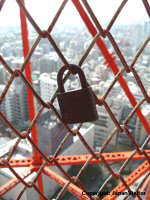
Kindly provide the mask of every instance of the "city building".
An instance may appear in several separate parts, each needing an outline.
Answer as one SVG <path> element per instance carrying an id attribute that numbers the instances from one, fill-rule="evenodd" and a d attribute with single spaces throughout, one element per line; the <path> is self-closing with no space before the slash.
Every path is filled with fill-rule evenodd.
<path id="1" fill-rule="evenodd" d="M 40 69 L 40 73 L 46 73 L 57 72 L 58 70 L 58 56 L 56 52 L 49 52 L 51 53 L 42 56 L 39 60 Z"/>
<path id="2" fill-rule="evenodd" d="M 148 136 L 146 131 L 143 125 L 138 117 L 137 118 L 135 126 L 135 140 L 139 146 L 141 146 L 147 137 Z M 149 125 L 150 123 L 150 107 L 149 105 L 145 105 L 141 107 L 142 111 L 142 112 L 148 123 Z"/>
<path id="3" fill-rule="evenodd" d="M 3 66 L 0 64 L 0 84 L 5 84 L 4 75 L 4 70 L 5 70 Z"/>
<path id="4" fill-rule="evenodd" d="M 15 123 L 18 127 L 19 128 L 23 128 L 24 126 L 24 122 L 29 121 L 29 112 L 28 103 L 27 92 L 25 84 L 20 80 L 20 78 L 16 79 L 15 79 L 13 83 L 14 85 L 14 91 L 15 95 L 14 97 L 15 105 L 14 103 L 15 115 Z"/>
<path id="5" fill-rule="evenodd" d="M 99 119 L 97 121 L 93 122 L 95 124 L 94 139 L 94 148 L 96 151 L 100 149 L 100 148 L 104 143 L 105 141 L 115 128 L 116 127 L 114 123 L 108 113 L 104 107 L 105 106 L 99 106 L 101 107 L 97 107 L 98 115 L 99 115 Z M 120 122 L 122 114 L 123 108 L 123 104 L 120 100 L 113 98 L 108 100 L 108 105 L 110 106 L 111 110 L 113 113 L 118 122 Z M 112 145 L 116 145 L 116 136 L 114 136 L 110 144 Z"/>
<path id="6" fill-rule="evenodd" d="M 32 82 L 34 90 L 36 91 L 39 96 L 41 94 L 40 89 L 40 83 L 39 79 L 40 73 L 39 71 L 33 71 L 32 74 Z M 34 103 L 35 113 L 37 113 L 41 105 L 40 104 L 36 98 L 34 96 Z"/>
<path id="7" fill-rule="evenodd" d="M 1 113 L 2 111 L 5 116 L 6 114 L 7 119 L 11 122 L 15 121 L 14 120 L 15 112 L 14 107 L 15 101 L 14 103 L 15 93 L 14 88 L 15 87 L 11 86 L 8 91 L 0 107 Z M 0 94 L 2 94 L 3 90 L 4 92 L 5 85 L 0 85 Z"/>
<path id="8" fill-rule="evenodd" d="M 50 100 L 57 88 L 57 81 L 51 78 L 49 73 L 42 73 L 39 78 L 40 82 L 40 85 L 41 97 L 45 102 L 50 101 Z"/>
<path id="9" fill-rule="evenodd" d="M 6 113 L 5 110 L 5 100 L 1 103 L 0 107 L 0 111 L 4 114 Z M 5 87 L 6 86 L 1 84 L 0 87 L 0 96 L 4 90 Z"/>
<path id="10" fill-rule="evenodd" d="M 37 128 L 39 144 L 39 149 L 40 147 L 41 151 L 47 155 L 53 155 L 56 150 L 63 139 L 66 136 L 67 132 L 65 128 L 60 123 L 56 118 L 56 117 L 52 112 L 48 111 L 42 114 L 37 122 Z M 64 145 L 64 146 L 63 150 L 67 149 L 73 142 L 73 136 L 70 136 L 69 138 Z M 69 125 L 70 128 L 73 128 L 73 125 Z"/>
<path id="11" fill-rule="evenodd" d="M 131 146 L 133 144 L 130 141 L 129 137 L 127 136 L 126 132 L 122 132 L 124 133 L 119 133 L 117 136 L 117 143 L 119 144 Z M 134 115 L 127 125 L 127 129 L 128 128 L 130 132 L 133 137 L 134 139 L 136 135 L 135 129 L 137 117 L 137 115 Z M 132 110 L 132 109 L 131 105 L 127 105 L 129 104 L 125 105 L 122 112 L 122 116 L 121 119 L 120 124 L 123 124 Z"/>

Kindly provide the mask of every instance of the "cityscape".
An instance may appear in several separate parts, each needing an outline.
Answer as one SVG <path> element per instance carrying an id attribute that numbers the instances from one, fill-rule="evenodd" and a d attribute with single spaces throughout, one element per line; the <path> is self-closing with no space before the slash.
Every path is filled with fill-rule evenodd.
<path id="1" fill-rule="evenodd" d="M 45 102 L 50 101 L 57 88 L 57 74 L 59 70 L 63 65 L 61 60 L 48 41 L 43 39 L 37 47 L 31 58 L 32 74 L 32 79 L 33 87 Z M 16 128 L 20 131 L 26 131 L 30 124 L 28 102 L 26 86 L 20 78 L 16 78 L 13 82 L 7 94 L 0 107 L 0 110 L 13 125 Z M 68 27 L 63 29 L 56 29 L 52 33 L 52 37 L 69 63 L 78 65 L 79 62 L 92 40 L 92 38 L 85 28 Z M 99 98 L 103 97 L 105 93 L 115 77 L 110 67 L 99 50 L 95 45 L 84 62 L 82 68 L 89 84 Z M 112 33 L 127 63 L 130 64 L 142 44 L 150 34 L 150 22 L 147 21 L 143 24 L 121 25 L 113 26 Z M 48 155 L 53 155 L 58 146 L 65 136 L 67 132 L 53 113 L 45 109 L 37 123 L 37 129 L 39 140 L 39 146 L 42 152 Z M 89 145 L 95 152 L 99 151 L 106 139 L 115 127 L 114 123 L 103 106 L 98 106 L 97 110 L 99 117 L 97 121 L 84 124 L 80 131 Z M 12 69 L 21 68 L 24 61 L 22 50 L 22 43 L 20 29 L 17 27 L 2 28 L 0 35 L 0 54 Z M 118 122 L 122 124 L 130 113 L 132 109 L 132 107 L 124 92 L 121 88 L 118 81 L 109 94 L 106 100 L 110 107 Z M 146 91 L 150 93 L 150 59 L 149 55 L 150 51 L 150 46 L 147 46 L 138 60 L 135 65 L 136 70 L 141 79 Z M 11 147 L 16 141 L 16 135 L 0 118 L 0 147 L 2 150 L 0 154 L 2 157 L 6 157 Z M 147 135 L 145 130 L 139 118 L 135 114 L 128 124 L 129 130 L 139 146 L 141 146 Z M 106 151 L 111 152 L 133 150 L 132 144 L 126 134 L 119 133 L 111 140 L 111 144 Z M 70 136 L 63 149 L 60 155 L 86 154 L 88 153 L 76 136 L 72 137 Z M 132 73 L 127 74 L 125 72 L 123 75 L 137 102 L 138 102 L 144 97 Z M 24 140 L 20 145 L 14 158 L 23 158 L 32 156 L 32 148 L 28 141 Z M 65 91 L 80 89 L 80 83 L 78 75 L 72 76 L 65 82 Z M 0 93 L 1 95 L 10 77 L 9 73 L 5 70 L 4 66 L 0 63 Z M 123 68 L 122 64 L 111 44 L 107 38 L 103 40 L 109 51 L 112 55 L 119 69 Z M 48 183 L 48 187 L 45 189 L 46 193 L 55 196 L 59 189 L 57 185 L 45 178 L 45 184 Z M 145 103 L 141 108 L 143 114 L 150 123 L 150 106 Z M 102 171 L 104 181 L 108 175 L 104 170 L 103 167 L 99 167 L 95 172 L 93 179 L 96 183 L 98 181 L 97 172 Z M 38 34 L 30 28 L 29 35 L 30 46 L 32 46 Z M 4 173 L 9 180 L 11 176 L 6 169 L 0 171 L 0 177 L 3 183 L 5 182 Z M 36 194 L 31 190 L 27 190 L 25 199 L 36 199 Z M 37 113 L 41 106 L 38 101 L 34 98 L 35 113 Z M 73 173 L 70 166 L 64 167 L 69 173 Z M 59 111 L 58 103 L 56 99 L 54 103 L 55 108 Z M 75 199 L 66 194 L 65 199 Z M 5 197 L 2 199 L 15 199 L 15 197 Z M 119 168 L 119 166 L 112 165 L 112 168 Z M 110 188 L 116 183 L 112 182 L 112 186 L 110 184 Z M 74 125 L 69 125 L 72 129 Z M 130 167 L 134 169 L 134 165 Z M 8 145 L 3 145 L 7 142 Z"/>

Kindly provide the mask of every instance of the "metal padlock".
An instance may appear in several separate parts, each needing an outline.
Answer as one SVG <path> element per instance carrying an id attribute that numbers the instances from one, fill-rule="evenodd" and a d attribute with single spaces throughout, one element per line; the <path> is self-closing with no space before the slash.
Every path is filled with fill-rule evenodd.
<path id="1" fill-rule="evenodd" d="M 81 82 L 82 89 L 71 91 L 65 92 L 64 86 L 63 83 L 63 74 L 67 69 L 64 65 L 59 71 L 57 77 L 58 86 L 59 92 L 57 93 L 57 97 L 61 113 L 63 119 L 66 124 L 70 124 L 88 122 L 94 121 L 98 119 L 98 114 L 97 114 L 95 98 L 92 91 L 91 87 L 88 84 L 85 77 L 84 73 L 81 68 L 76 65 L 72 64 L 70 64 L 72 71 L 78 74 Z"/>

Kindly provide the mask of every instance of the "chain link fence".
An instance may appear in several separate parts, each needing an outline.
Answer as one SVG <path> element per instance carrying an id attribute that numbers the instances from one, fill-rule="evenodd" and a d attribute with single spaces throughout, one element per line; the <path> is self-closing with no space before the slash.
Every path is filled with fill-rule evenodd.
<path id="1" fill-rule="evenodd" d="M 0 168 L 6 166 L 24 186 L 17 199 L 20 199 L 27 188 L 34 188 L 43 199 L 47 199 L 37 186 L 36 183 L 42 173 L 47 173 L 45 167 L 49 164 L 54 164 L 61 172 L 67 180 L 66 184 L 62 188 L 56 199 L 60 199 L 67 190 L 76 195 L 75 191 L 71 190 L 71 185 L 74 185 L 82 191 L 86 191 L 86 195 L 82 196 L 81 199 L 99 199 L 100 192 L 103 191 L 112 179 L 113 179 L 121 184 L 112 191 L 127 191 L 131 193 L 127 195 L 123 199 L 127 199 L 131 196 L 135 197 L 132 193 L 130 186 L 129 180 L 125 179 L 122 174 L 124 170 L 130 161 L 134 160 L 134 156 L 137 154 L 144 156 L 145 160 L 143 166 L 146 166 L 147 172 L 150 165 L 150 157 L 145 149 L 150 139 L 149 132 L 150 128 L 140 109 L 145 102 L 149 104 L 150 102 L 150 98 L 136 70 L 135 65 L 138 59 L 149 42 L 150 41 L 150 37 L 147 38 L 135 56 L 131 64 L 127 63 L 114 38 L 110 31 L 112 27 L 128 0 L 123 0 L 105 30 L 101 25 L 90 6 L 90 2 L 86 0 L 79 1 L 77 0 L 71 0 L 79 12 L 82 18 L 93 36 L 93 39 L 78 64 L 81 68 L 94 45 L 97 44 L 100 49 L 102 45 L 101 40 L 105 38 L 108 38 L 122 64 L 123 68 L 119 70 L 116 68 L 111 56 L 106 50 L 104 55 L 107 55 L 107 61 L 115 74 L 115 78 L 107 90 L 103 97 L 99 99 L 96 95 L 94 95 L 98 106 L 103 106 L 116 126 L 98 152 L 94 152 L 80 132 L 80 130 L 83 124 L 79 124 L 76 129 L 70 129 L 68 125 L 64 123 L 62 118 L 53 104 L 55 100 L 58 88 L 52 98 L 49 102 L 44 102 L 43 100 L 35 90 L 32 85 L 30 80 L 28 80 L 24 74 L 24 72 L 36 48 L 40 41 L 46 38 L 68 70 L 68 72 L 64 78 L 64 82 L 71 76 L 70 64 L 66 59 L 51 35 L 51 33 L 67 3 L 69 0 L 64 0 L 50 25 L 47 30 L 41 30 L 26 8 L 23 1 L 17 0 L 16 1 L 21 10 L 22 19 L 25 16 L 38 34 L 38 36 L 34 43 L 31 47 L 25 58 L 23 65 L 21 67 L 14 70 L 7 64 L 2 56 L 0 56 L 1 63 L 10 75 L 9 79 L 4 90 L 1 95 L 0 100 L 1 105 L 14 80 L 19 76 L 28 89 L 41 105 L 41 106 L 34 118 L 31 122 L 29 127 L 26 131 L 20 132 L 12 125 L 2 112 L 0 112 L 0 117 L 15 133 L 18 138 L 17 141 L 9 153 L 7 159 L 0 159 Z M 67 131 L 68 132 L 54 154 L 48 157 L 41 151 L 35 142 L 34 138 L 30 134 L 35 126 L 36 123 L 44 109 L 48 109 L 54 113 L 60 122 Z M 91 155 L 81 169 L 78 174 L 74 177 L 69 176 L 62 167 L 57 158 L 65 143 L 70 136 L 78 136 L 79 139 Z M 38 156 L 41 160 L 40 167 L 37 171 L 36 177 L 30 182 L 26 182 L 22 176 L 15 171 L 11 165 L 11 159 L 17 148 L 20 141 L 26 139 L 30 142 L 30 143 Z M 108 147 L 113 137 L 117 135 L 118 133 L 127 135 L 129 140 L 133 144 L 134 149 L 130 155 L 125 161 L 118 172 L 119 173 L 114 172 L 110 165 L 106 160 L 104 156 L 105 149 Z M 97 195 L 93 196 L 89 195 L 84 185 L 84 182 L 80 182 L 80 176 L 87 168 L 92 159 L 101 160 L 108 171 L 110 175 L 99 190 Z M 132 111 L 126 119 L 123 124 L 119 124 L 109 105 L 106 100 L 116 82 L 119 82 L 131 102 L 133 107 Z M 137 142 L 134 139 L 128 127 L 128 125 L 134 114 L 137 114 L 146 130 L 148 136 L 142 146 L 138 146 Z M 132 73 L 143 95 L 143 99 L 137 104 L 131 92 L 125 83 L 122 75 L 125 74 Z M 147 0 L 142 0 L 148 15 L 150 18 L 150 7 Z M 111 191 L 110 195 L 104 197 L 104 199 L 116 199 L 118 195 L 114 195 Z M 5 5 L 5 0 L 0 0 L 1 11 Z M 137 192 L 136 197 L 138 200 L 143 198 Z M 142 187 L 143 181 L 138 185 L 137 190 Z M 150 175 L 148 174 L 145 179 Z M 85 7 L 87 14 L 84 9 Z"/>

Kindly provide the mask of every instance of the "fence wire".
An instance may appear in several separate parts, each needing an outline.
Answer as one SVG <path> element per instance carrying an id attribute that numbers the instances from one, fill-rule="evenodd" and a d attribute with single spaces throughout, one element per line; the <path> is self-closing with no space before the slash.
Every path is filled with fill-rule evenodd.
<path id="1" fill-rule="evenodd" d="M 80 176 L 87 168 L 92 159 L 101 159 L 105 167 L 108 171 L 110 175 L 98 191 L 99 194 L 107 186 L 112 179 L 123 184 L 126 190 L 131 192 L 130 186 L 126 182 L 122 174 L 129 162 L 133 159 L 135 154 L 143 155 L 150 166 L 150 158 L 146 151 L 144 150 L 150 139 L 149 133 L 147 130 L 147 138 L 140 148 L 132 135 L 128 127 L 127 127 L 134 114 L 139 112 L 140 108 L 145 102 L 150 103 L 150 97 L 145 88 L 136 70 L 135 65 L 138 59 L 149 42 L 150 41 L 150 37 L 147 38 L 135 56 L 131 64 L 127 63 L 114 38 L 110 31 L 113 25 L 127 2 L 127 0 L 123 0 L 111 20 L 106 29 L 103 28 L 94 13 L 87 0 L 82 0 L 82 3 L 87 11 L 97 30 L 97 33 L 83 55 L 78 65 L 81 67 L 95 44 L 100 37 L 103 39 L 108 38 L 114 49 L 123 66 L 123 68 L 118 72 L 113 81 L 102 98 L 98 98 L 95 93 L 96 105 L 104 106 L 111 119 L 116 126 L 98 152 L 94 152 L 80 132 L 80 130 L 83 124 L 79 124 L 76 129 L 70 129 L 68 125 L 65 124 L 59 113 L 53 104 L 56 97 L 57 90 L 50 101 L 46 102 L 40 97 L 24 74 L 27 64 L 31 58 L 37 46 L 41 40 L 46 38 L 68 70 L 68 72 L 64 78 L 64 83 L 72 73 L 70 69 L 70 64 L 64 56 L 52 36 L 51 33 L 67 3 L 69 0 L 64 0 L 54 18 L 48 29 L 43 31 L 32 17 L 21 0 L 16 0 L 18 5 L 32 26 L 38 34 L 38 36 L 27 55 L 21 67 L 14 70 L 7 64 L 2 56 L 0 56 L 1 63 L 10 75 L 9 79 L 4 90 L 1 95 L 0 100 L 0 104 L 2 104 L 4 99 L 8 92 L 13 81 L 18 77 L 20 77 L 32 94 L 41 105 L 41 106 L 27 130 L 22 132 L 18 131 L 9 121 L 1 111 L 0 113 L 0 117 L 15 133 L 18 138 L 17 141 L 9 153 L 7 159 L 1 159 L 0 167 L 6 166 L 24 186 L 17 199 L 20 199 L 27 188 L 33 188 L 45 199 L 47 199 L 37 186 L 36 183 L 39 177 L 43 173 L 45 166 L 49 163 L 54 163 L 68 181 L 61 190 L 56 199 L 61 199 L 70 184 L 75 184 L 84 191 L 87 192 L 85 186 L 80 180 Z M 108 96 L 115 84 L 124 73 L 132 73 L 143 95 L 143 99 L 134 106 L 131 112 L 123 124 L 119 124 L 116 118 L 106 100 Z M 54 113 L 60 122 L 67 131 L 68 132 L 54 154 L 48 157 L 43 153 L 35 143 L 30 134 L 32 130 L 44 109 L 48 109 Z M 27 139 L 35 150 L 39 153 L 41 157 L 44 161 L 39 169 L 35 178 L 30 182 L 26 182 L 13 168 L 10 163 L 11 159 L 17 148 L 21 140 Z M 88 151 L 91 156 L 82 167 L 75 177 L 71 177 L 62 167 L 57 160 L 57 158 L 66 141 L 71 136 L 78 136 L 79 139 Z M 127 135 L 134 148 L 133 152 L 123 164 L 118 173 L 115 173 L 103 156 L 104 151 L 109 145 L 113 137 L 119 133 Z M 146 11 L 150 18 L 150 7 L 147 0 L 142 0 Z M 88 199 L 99 199 L 98 195 L 96 196 L 91 196 L 87 193 Z M 1 11 L 5 6 L 5 1 L 1 0 L 0 5 Z M 143 199 L 139 194 L 135 195 L 139 199 Z M 128 199 L 130 195 L 128 195 L 123 199 Z M 73 1 L 74 5 L 75 1 Z M 142 183 L 140 185 L 141 188 Z"/>

